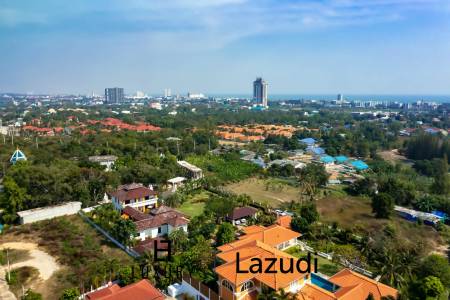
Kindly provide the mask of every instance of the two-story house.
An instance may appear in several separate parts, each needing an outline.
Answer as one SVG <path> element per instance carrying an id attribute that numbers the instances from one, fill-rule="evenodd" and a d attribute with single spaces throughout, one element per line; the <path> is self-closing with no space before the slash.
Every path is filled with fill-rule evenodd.
<path id="1" fill-rule="evenodd" d="M 293 295 L 299 300 L 365 300 L 371 294 L 376 300 L 380 300 L 384 297 L 391 296 L 395 299 L 399 295 L 397 290 L 384 284 L 348 269 L 344 269 L 330 277 L 326 278 L 315 272 L 314 261 L 312 266 L 305 261 L 300 261 L 287 253 L 282 251 L 296 244 L 295 240 L 300 234 L 282 226 L 273 225 L 268 227 L 260 226 L 251 226 L 245 229 L 246 234 L 236 241 L 219 247 L 217 258 L 224 263 L 214 269 L 218 276 L 218 294 L 213 293 L 207 288 L 198 284 L 188 276 L 183 278 L 182 284 L 178 286 L 173 285 L 168 288 L 174 295 L 187 294 L 197 299 L 254 300 L 260 295 L 272 290 L 278 292 L 284 291 Z M 261 272 L 258 272 L 258 264 L 260 267 Z"/>
<path id="2" fill-rule="evenodd" d="M 173 231 L 181 229 L 187 233 L 187 226 L 189 222 L 185 215 L 172 208 L 162 205 L 157 208 L 153 209 L 147 214 L 141 212 L 131 207 L 125 207 L 122 213 L 122 217 L 129 218 L 134 221 L 138 234 L 138 238 L 142 241 L 168 235 Z"/>
<path id="3" fill-rule="evenodd" d="M 146 212 L 156 207 L 158 198 L 156 193 L 153 189 L 146 187 L 143 184 L 135 183 L 128 184 L 119 186 L 117 190 L 109 193 L 110 198 L 113 205 L 116 210 L 122 210 L 128 206 L 133 208 L 142 212 Z"/>

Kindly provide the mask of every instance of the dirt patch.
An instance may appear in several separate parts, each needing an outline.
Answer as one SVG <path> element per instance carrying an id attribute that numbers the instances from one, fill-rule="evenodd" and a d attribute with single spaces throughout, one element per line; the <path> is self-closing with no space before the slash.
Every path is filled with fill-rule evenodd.
<path id="1" fill-rule="evenodd" d="M 392 149 L 394 150 L 381 151 L 377 153 L 380 157 L 387 161 L 394 163 L 401 162 L 409 165 L 413 165 L 413 161 L 412 161 L 408 159 L 404 156 L 399 153 L 398 149 Z"/>
<path id="2" fill-rule="evenodd" d="M 0 249 L 9 249 L 28 250 L 30 258 L 21 262 L 15 263 L 11 265 L 11 269 L 19 268 L 21 267 L 28 266 L 36 268 L 39 272 L 40 276 L 43 280 L 49 279 L 55 271 L 56 271 L 60 268 L 55 258 L 51 256 L 45 252 L 41 250 L 37 249 L 37 244 L 32 243 L 20 242 L 11 242 L 7 243 L 0 244 Z"/>

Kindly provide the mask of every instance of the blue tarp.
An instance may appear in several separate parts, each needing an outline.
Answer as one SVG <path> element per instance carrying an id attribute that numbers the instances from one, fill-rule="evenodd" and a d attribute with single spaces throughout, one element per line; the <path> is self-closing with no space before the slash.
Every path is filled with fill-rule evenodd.
<path id="1" fill-rule="evenodd" d="M 351 165 L 358 170 L 365 170 L 369 168 L 367 164 L 364 162 L 360 160 L 356 160 L 351 162 Z"/>
<path id="2" fill-rule="evenodd" d="M 328 164 L 328 163 L 332 163 L 336 160 L 334 158 L 328 155 L 325 155 L 321 157 L 320 160 L 322 162 Z"/>
<path id="3" fill-rule="evenodd" d="M 344 163 L 349 159 L 345 156 L 341 155 L 340 156 L 336 156 L 335 159 L 337 162 L 338 163 Z"/>
<path id="4" fill-rule="evenodd" d="M 433 211 L 430 213 L 442 219 L 446 219 L 447 218 L 447 214 L 441 211 L 433 210 L 435 211 Z"/>
<path id="5" fill-rule="evenodd" d="M 316 142 L 316 140 L 312 138 L 306 138 L 299 140 L 299 141 L 309 146 L 311 146 L 315 144 Z"/>
<path id="6" fill-rule="evenodd" d="M 313 154 L 317 155 L 321 155 L 325 154 L 325 150 L 323 148 L 319 147 L 313 147 L 309 146 L 311 147 L 307 147 L 307 151 Z"/>

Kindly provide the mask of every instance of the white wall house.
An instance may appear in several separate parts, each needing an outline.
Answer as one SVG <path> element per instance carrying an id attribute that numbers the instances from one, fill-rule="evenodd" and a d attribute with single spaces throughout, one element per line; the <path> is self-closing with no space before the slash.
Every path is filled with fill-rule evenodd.
<path id="1" fill-rule="evenodd" d="M 115 209 L 119 210 L 123 210 L 127 206 L 131 207 L 142 212 L 146 212 L 156 207 L 158 199 L 157 194 L 152 188 L 148 188 L 141 184 L 133 183 L 131 184 L 123 185 L 119 187 L 116 191 L 109 193 L 113 205 Z"/>

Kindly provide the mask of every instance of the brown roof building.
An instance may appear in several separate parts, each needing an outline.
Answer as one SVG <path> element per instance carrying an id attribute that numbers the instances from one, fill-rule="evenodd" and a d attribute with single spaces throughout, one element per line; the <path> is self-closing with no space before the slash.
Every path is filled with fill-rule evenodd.
<path id="1" fill-rule="evenodd" d="M 142 184 L 136 183 L 133 183 L 119 186 L 117 190 L 109 193 L 112 202 L 114 206 L 117 210 L 123 210 L 127 205 L 142 212 L 145 212 L 152 209 L 156 207 L 157 201 L 157 193 L 151 188 L 146 187 Z"/>
<path id="2" fill-rule="evenodd" d="M 185 215 L 175 209 L 162 205 L 153 209 L 147 214 L 138 211 L 131 207 L 126 207 L 122 212 L 122 217 L 129 218 L 135 222 L 136 228 L 139 234 L 139 239 L 143 241 L 147 239 L 152 239 L 170 234 L 173 231 L 181 229 L 187 232 L 187 225 L 189 221 Z"/>

